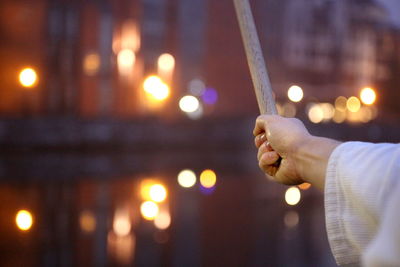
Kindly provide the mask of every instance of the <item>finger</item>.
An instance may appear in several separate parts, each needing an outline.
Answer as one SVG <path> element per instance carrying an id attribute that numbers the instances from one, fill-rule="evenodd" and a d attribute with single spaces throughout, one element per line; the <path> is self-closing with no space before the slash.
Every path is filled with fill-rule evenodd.
<path id="1" fill-rule="evenodd" d="M 265 119 L 265 115 L 260 115 L 256 120 L 255 127 L 253 131 L 253 135 L 256 136 L 264 132 L 265 132 L 265 123 L 266 123 Z"/>
<path id="2" fill-rule="evenodd" d="M 258 149 L 266 140 L 267 142 L 267 139 L 265 133 L 264 133 L 257 135 L 255 138 L 255 144 Z"/>
<path id="3" fill-rule="evenodd" d="M 264 153 L 273 151 L 273 150 L 269 144 L 268 142 L 265 142 L 259 147 L 258 151 L 257 158 L 259 161 L 261 157 Z"/>
<path id="4" fill-rule="evenodd" d="M 266 152 L 261 155 L 259 161 L 259 166 L 263 169 L 271 165 L 275 165 L 273 164 L 278 161 L 280 157 L 279 156 L 275 151 L 269 151 L 271 152 Z"/>

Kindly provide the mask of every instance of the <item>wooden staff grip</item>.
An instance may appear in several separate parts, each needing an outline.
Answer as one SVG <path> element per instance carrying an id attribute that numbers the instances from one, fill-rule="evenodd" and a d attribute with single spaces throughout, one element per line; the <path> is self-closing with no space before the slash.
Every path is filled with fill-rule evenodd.
<path id="1" fill-rule="evenodd" d="M 272 90 L 260 44 L 255 25 L 254 20 L 248 0 L 234 0 L 235 8 L 239 24 L 244 45 L 247 59 L 259 108 L 261 114 L 271 114 L 269 115 L 277 114 L 277 111 L 273 95 Z"/>

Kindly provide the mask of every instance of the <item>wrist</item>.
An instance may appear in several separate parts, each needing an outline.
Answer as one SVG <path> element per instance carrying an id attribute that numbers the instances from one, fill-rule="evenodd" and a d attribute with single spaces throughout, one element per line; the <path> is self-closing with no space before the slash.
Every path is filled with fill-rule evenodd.
<path id="1" fill-rule="evenodd" d="M 298 163 L 298 169 L 299 175 L 302 180 L 311 184 L 322 190 L 323 190 L 325 182 L 325 178 L 326 170 L 330 156 L 333 150 L 341 143 L 335 140 L 321 137 L 313 136 L 309 136 L 300 146 L 297 152 L 296 162 Z"/>

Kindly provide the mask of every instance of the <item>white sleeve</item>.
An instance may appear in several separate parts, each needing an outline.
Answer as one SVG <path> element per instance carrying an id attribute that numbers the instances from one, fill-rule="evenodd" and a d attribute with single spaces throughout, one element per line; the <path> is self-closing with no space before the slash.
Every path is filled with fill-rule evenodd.
<path id="1" fill-rule="evenodd" d="M 325 186 L 325 204 L 326 224 L 329 242 L 334 256 L 338 264 L 342 266 L 359 266 L 363 257 L 365 266 L 400 266 L 400 261 L 395 265 L 370 265 L 376 259 L 371 259 L 374 254 L 374 247 L 378 246 L 380 250 L 382 245 L 375 244 L 383 230 L 383 227 L 387 227 L 386 219 L 397 220 L 388 213 L 393 213 L 392 205 L 399 207 L 400 202 L 394 203 L 399 200 L 400 188 L 400 145 L 392 144 L 376 144 L 357 142 L 348 142 L 340 145 L 333 151 L 328 163 Z M 400 256 L 400 244 L 393 248 Z M 398 221 L 393 224 L 400 226 L 400 216 L 396 216 Z M 400 228 L 392 228 L 399 235 Z M 392 235 L 384 238 L 396 238 L 396 235 Z"/>

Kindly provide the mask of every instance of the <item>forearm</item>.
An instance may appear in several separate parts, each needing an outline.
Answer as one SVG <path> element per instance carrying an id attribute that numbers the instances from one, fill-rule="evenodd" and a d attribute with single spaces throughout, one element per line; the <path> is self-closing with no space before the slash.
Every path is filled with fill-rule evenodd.
<path id="1" fill-rule="evenodd" d="M 320 137 L 312 136 L 306 143 L 299 147 L 298 151 L 295 153 L 299 171 L 304 181 L 309 183 L 322 190 L 324 189 L 325 181 L 325 176 L 329 158 L 334 149 L 341 143 L 337 141 L 332 139 Z"/>

